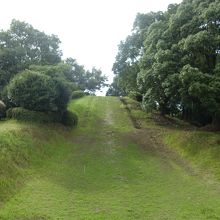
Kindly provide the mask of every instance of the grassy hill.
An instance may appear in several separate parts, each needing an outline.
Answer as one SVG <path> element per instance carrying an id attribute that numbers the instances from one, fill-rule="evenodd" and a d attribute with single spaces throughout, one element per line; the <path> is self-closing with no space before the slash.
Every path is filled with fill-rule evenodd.
<path id="1" fill-rule="evenodd" d="M 189 163 L 201 173 L 201 175 L 207 175 L 207 177 L 211 177 L 220 180 L 220 132 L 211 132 L 202 130 L 184 122 L 177 119 L 168 117 L 164 118 L 156 113 L 146 113 L 142 111 L 139 104 L 135 101 L 128 98 L 124 98 L 123 100 L 127 109 L 129 110 L 130 117 L 143 129 L 151 129 L 156 137 L 167 146 L 172 149 L 176 152 L 183 158 L 187 159 Z"/>
<path id="2" fill-rule="evenodd" d="M 13 120 L 8 121 L 0 122 L 0 204 L 2 204 L 13 194 L 19 189 L 34 175 L 36 170 L 43 166 L 49 159 L 55 155 L 57 151 L 63 149 L 68 142 L 66 142 L 66 137 L 70 135 L 66 128 L 60 125 L 52 124 L 51 125 L 35 124 L 18 122 Z"/>
<path id="3" fill-rule="evenodd" d="M 127 111 L 119 99 L 112 97 L 85 97 L 70 103 L 69 109 L 78 113 L 79 117 L 78 127 L 70 130 L 61 125 L 53 124 L 47 125 L 22 123 L 14 121 L 0 122 L 0 178 L 0 219 L 21 220 L 64 219 L 106 219 L 156 219 L 220 219 L 220 200 L 219 181 L 205 181 L 194 169 L 191 162 L 199 167 L 199 159 L 193 159 L 200 151 L 200 147 L 193 155 L 190 149 L 190 145 L 185 149 L 185 143 L 190 143 L 190 136 L 198 144 L 207 142 L 209 147 L 213 147 L 217 150 L 217 146 L 210 144 L 218 142 L 219 134 L 209 133 L 201 140 L 202 132 L 194 133 L 193 128 L 188 129 L 188 125 L 182 125 L 181 122 L 173 124 L 151 116 L 141 111 L 137 104 L 128 100 L 130 114 L 133 118 L 133 124 Z M 134 122 L 140 124 L 141 129 L 135 129 L 133 125 Z M 190 162 L 183 160 L 179 153 L 188 158 Z M 170 145 L 175 151 L 165 146 L 163 141 Z M 214 154 L 208 158 L 214 163 Z M 216 171 L 220 168 L 216 164 Z"/>

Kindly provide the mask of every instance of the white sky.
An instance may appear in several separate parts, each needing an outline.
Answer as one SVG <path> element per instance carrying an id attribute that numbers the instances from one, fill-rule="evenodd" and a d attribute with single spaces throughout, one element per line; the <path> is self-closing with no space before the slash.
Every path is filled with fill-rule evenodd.
<path id="1" fill-rule="evenodd" d="M 62 42 L 61 47 L 64 58 L 71 57 L 77 60 L 79 64 L 84 65 L 86 69 L 90 69 L 94 66 L 101 69 L 111 80 L 112 76 L 111 69 L 117 53 L 117 46 L 121 40 L 123 40 L 130 34 L 136 14 L 139 12 L 146 13 L 152 11 L 166 10 L 167 6 L 171 3 L 180 3 L 182 0 L 0 0 L 1 9 L 0 18 L 0 29 L 8 29 L 12 19 L 14 18 L 21 21 L 25 21 L 41 31 L 43 31 L 47 34 L 54 34 L 58 36 Z"/>

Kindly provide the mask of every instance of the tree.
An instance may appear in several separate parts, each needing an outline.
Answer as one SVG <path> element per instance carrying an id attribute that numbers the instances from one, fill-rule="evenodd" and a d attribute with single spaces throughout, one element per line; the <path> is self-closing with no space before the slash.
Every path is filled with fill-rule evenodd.
<path id="1" fill-rule="evenodd" d="M 106 86 L 107 77 L 106 76 L 102 74 L 102 71 L 97 69 L 94 67 L 93 66 L 92 71 L 87 70 L 87 72 L 84 67 L 84 66 L 78 64 L 75 59 L 69 58 L 64 62 L 70 66 L 71 66 L 71 78 L 70 80 L 75 83 L 78 87 L 79 90 L 86 91 L 93 93 L 98 90 L 100 90 L 102 87 Z"/>
<path id="2" fill-rule="evenodd" d="M 114 73 L 114 74 L 118 76 L 118 78 L 121 78 L 120 82 L 120 86 L 122 90 L 124 90 L 127 95 L 131 90 L 137 91 L 137 86 L 136 82 L 137 74 L 139 71 L 138 60 L 140 53 L 141 46 L 142 42 L 140 40 L 140 35 L 136 33 L 133 34 L 127 37 L 125 41 L 121 41 L 118 47 L 118 54 L 117 54 L 115 63 L 113 65 L 112 69 Z"/>
<path id="3" fill-rule="evenodd" d="M 115 76 L 112 83 L 109 87 L 108 91 L 106 92 L 106 96 L 125 96 L 126 94 L 125 90 L 124 92 L 121 86 L 120 85 L 119 79 L 120 80 L 118 76 Z"/>
<path id="4" fill-rule="evenodd" d="M 46 35 L 45 33 L 35 29 L 30 25 L 24 22 L 21 22 L 16 20 L 12 20 L 9 31 L 0 31 L 0 93 L 2 93 L 4 87 L 10 80 L 15 74 L 26 69 L 31 65 L 35 64 L 40 65 L 51 65 L 56 64 L 60 62 L 62 53 L 59 49 L 60 39 L 54 35 Z"/>
<path id="5" fill-rule="evenodd" d="M 190 112 L 191 120 L 198 119 L 202 124 L 206 124 L 212 120 L 215 124 L 219 126 L 220 112 L 220 96 L 219 98 L 220 90 L 220 77 L 216 77 L 216 76 L 201 72 L 198 68 L 194 68 L 189 65 L 183 67 L 180 73 L 181 84 L 181 88 L 180 88 L 182 100 L 185 104 L 186 102 L 189 106 L 185 109 L 192 111 Z M 200 118 L 204 119 L 202 122 Z"/>
<path id="6" fill-rule="evenodd" d="M 153 13 L 155 12 L 151 12 L 147 14 L 138 13 L 134 22 L 132 34 L 127 37 L 125 41 L 121 41 L 118 47 L 118 53 L 114 64 L 112 69 L 114 73 L 117 77 L 117 85 L 127 96 L 131 91 L 136 92 L 141 92 L 140 88 L 137 84 L 138 73 L 140 72 L 140 68 L 139 63 L 141 55 L 142 57 L 143 51 L 145 34 L 152 23 L 153 23 L 162 17 L 162 12 Z M 112 89 L 113 87 L 116 85 L 112 85 Z"/>
<path id="7" fill-rule="evenodd" d="M 49 64 L 55 64 L 60 62 L 61 60 L 61 56 L 62 54 L 59 48 L 60 41 L 58 37 L 54 35 L 46 35 L 45 33 L 35 29 L 29 24 L 24 22 L 20 22 L 20 21 L 14 19 L 11 23 L 9 32 L 12 39 L 13 43 L 23 50 L 25 54 L 25 57 L 21 57 L 23 58 L 25 63 L 31 63 L 44 64 L 42 65 Z M 7 42 L 5 42 L 7 48 Z"/>
<path id="8" fill-rule="evenodd" d="M 175 80 L 178 86 L 178 78 L 176 74 L 180 66 L 179 60 L 178 58 L 180 57 L 178 47 L 173 43 L 173 39 L 169 36 L 172 34 L 168 31 L 169 20 L 172 15 L 176 10 L 177 5 L 170 5 L 168 11 L 164 13 L 158 12 L 157 20 L 153 22 L 147 30 L 144 42 L 143 55 L 140 60 L 140 71 L 138 75 L 138 83 L 139 89 L 144 95 L 143 102 L 143 106 L 148 110 L 153 108 L 159 110 L 162 115 L 176 112 L 176 108 L 175 104 L 178 99 L 176 88 L 173 83 Z"/>
<path id="9" fill-rule="evenodd" d="M 92 93 L 95 93 L 95 91 L 99 90 L 103 87 L 107 85 L 106 84 L 105 81 L 106 83 L 107 77 L 103 75 L 102 76 L 102 71 L 97 69 L 94 67 L 93 66 L 92 71 L 86 71 L 85 80 L 86 84 L 85 82 L 85 87 L 86 91 L 88 91 Z"/>
<path id="10" fill-rule="evenodd" d="M 121 42 L 119 46 L 119 52 L 113 67 L 114 72 L 118 78 L 110 88 L 109 93 L 113 93 L 116 87 L 118 91 L 123 90 L 126 94 L 135 89 L 143 95 L 142 105 L 147 109 L 158 109 L 163 115 L 167 114 L 179 116 L 186 120 L 202 125 L 212 122 L 220 125 L 219 114 L 220 102 L 219 98 L 220 56 L 220 2 L 216 0 L 183 0 L 181 4 L 175 4 L 169 5 L 167 11 L 163 12 L 153 12 L 146 14 L 138 14 L 136 17 L 132 34 L 128 36 L 125 42 Z"/>

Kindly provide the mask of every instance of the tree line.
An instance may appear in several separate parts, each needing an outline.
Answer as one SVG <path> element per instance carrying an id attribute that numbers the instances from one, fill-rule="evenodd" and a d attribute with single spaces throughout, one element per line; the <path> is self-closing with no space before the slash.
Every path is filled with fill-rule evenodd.
<path id="1" fill-rule="evenodd" d="M 152 12 L 145 14 L 137 14 L 133 27 L 132 33 L 123 41 L 119 45 L 118 53 L 113 67 L 113 71 L 115 75 L 114 80 L 109 89 L 106 95 L 130 95 L 142 102 L 142 106 L 147 110 L 158 110 L 162 115 L 167 114 L 179 117 L 198 125 L 205 125 L 211 123 L 219 127 L 220 125 L 220 0 L 184 0 L 179 4 L 170 4 L 165 12 Z"/>
<path id="2" fill-rule="evenodd" d="M 5 31 L 1 29 L 0 34 L 0 100 L 2 100 L 7 109 L 9 108 L 20 107 L 30 110 L 46 112 L 58 112 L 62 115 L 66 111 L 68 102 L 71 98 L 73 92 L 77 91 L 86 92 L 90 94 L 104 86 L 107 79 L 106 78 L 99 69 L 94 68 L 90 71 L 85 69 L 83 65 L 79 65 L 75 59 L 69 58 L 62 60 L 62 52 L 60 49 L 60 39 L 54 35 L 48 35 L 34 28 L 30 24 L 16 20 L 12 20 L 9 30 Z"/>

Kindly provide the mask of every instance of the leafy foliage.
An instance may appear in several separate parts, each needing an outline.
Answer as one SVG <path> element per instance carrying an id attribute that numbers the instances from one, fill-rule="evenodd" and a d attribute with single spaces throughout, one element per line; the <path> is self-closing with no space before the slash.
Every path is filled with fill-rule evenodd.
<path id="1" fill-rule="evenodd" d="M 0 30 L 0 98 L 7 104 L 7 108 L 22 107 L 14 110 L 14 117 L 24 119 L 38 118 L 34 113 L 28 114 L 28 110 L 41 112 L 47 114 L 53 112 L 61 115 L 66 114 L 67 106 L 73 92 L 74 91 L 82 90 L 78 96 L 84 94 L 84 92 L 95 93 L 95 91 L 106 85 L 105 83 L 107 79 L 100 70 L 93 68 L 92 71 L 85 70 L 84 67 L 78 64 L 75 59 L 69 58 L 64 61 L 61 60 L 62 53 L 59 47 L 60 41 L 58 37 L 54 35 L 46 35 L 45 33 L 35 29 L 28 23 L 13 20 L 11 23 L 10 29 L 6 31 Z M 3 112 L 3 106 L 0 110 Z"/>
<path id="2" fill-rule="evenodd" d="M 125 91 L 126 95 L 133 91 L 140 92 L 143 96 L 143 106 L 147 109 L 157 109 L 163 114 L 175 115 L 191 122 L 202 125 L 212 122 L 220 125 L 220 101 L 219 97 L 220 91 L 220 63 L 220 46 L 220 5 L 219 1 L 184 0 L 181 4 L 175 4 L 169 5 L 167 11 L 163 12 L 153 12 L 146 14 L 138 14 L 135 20 L 132 33 L 126 40 L 119 45 L 119 51 L 112 69 L 117 76 L 111 86 Z"/>
<path id="3" fill-rule="evenodd" d="M 131 91 L 128 95 L 130 98 L 139 102 L 141 102 L 143 97 L 142 98 L 142 94 L 138 92 L 134 91 Z"/>
<path id="4" fill-rule="evenodd" d="M 9 118 L 15 119 L 21 121 L 29 121 L 41 123 L 55 123 L 59 122 L 66 126 L 68 126 L 72 127 L 76 126 L 78 122 L 78 118 L 76 114 L 72 112 L 68 111 L 63 112 L 62 114 L 59 112 L 50 112 L 52 111 L 42 112 L 29 110 L 22 107 L 17 107 L 13 108 L 9 108 L 6 112 L 6 117 Z"/>
<path id="5" fill-rule="evenodd" d="M 71 67 L 71 71 L 70 72 L 71 78 L 70 80 L 78 86 L 78 90 L 86 91 L 92 93 L 93 93 L 98 90 L 99 90 L 103 87 L 106 86 L 106 82 L 107 78 L 106 76 L 102 74 L 102 71 L 97 69 L 94 66 L 91 71 L 87 70 L 84 69 L 84 66 L 79 65 L 74 59 L 70 58 L 69 58 L 64 62 L 67 64 Z"/>
<path id="6" fill-rule="evenodd" d="M 73 91 L 72 94 L 72 99 L 75 99 L 80 98 L 86 95 L 85 94 L 84 92 L 79 90 L 80 91 Z"/>
<path id="7" fill-rule="evenodd" d="M 60 40 L 57 36 L 53 35 L 48 35 L 35 29 L 30 25 L 24 22 L 21 22 L 16 20 L 12 20 L 10 28 L 8 31 L 0 31 L 0 89 L 5 86 L 14 75 L 23 70 L 27 68 L 32 64 L 44 65 L 48 64 L 52 65 L 60 62 L 62 53 L 59 49 Z"/>
<path id="8" fill-rule="evenodd" d="M 115 76 L 113 82 L 109 87 L 108 91 L 106 92 L 106 96 L 122 96 L 126 95 L 126 93 L 122 87 L 121 86 L 120 80 L 121 82 L 121 80 L 122 79 L 117 76 Z"/>
<path id="9" fill-rule="evenodd" d="M 15 76 L 8 86 L 8 98 L 15 106 L 19 106 L 30 110 L 41 111 L 59 111 L 66 108 L 66 105 L 68 101 L 68 93 L 65 88 L 62 81 L 54 80 L 49 77 L 38 72 L 34 72 L 29 70 L 27 70 Z"/>
<path id="10" fill-rule="evenodd" d="M 70 111 L 65 111 L 62 116 L 62 124 L 67 125 L 65 126 L 73 127 L 77 125 L 78 123 L 78 116 L 74 113 Z"/>

